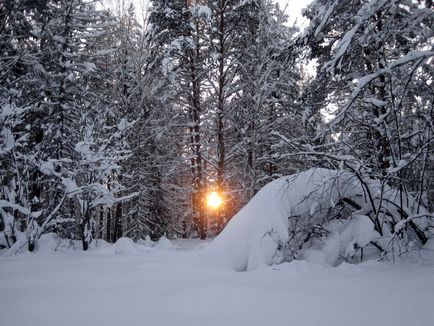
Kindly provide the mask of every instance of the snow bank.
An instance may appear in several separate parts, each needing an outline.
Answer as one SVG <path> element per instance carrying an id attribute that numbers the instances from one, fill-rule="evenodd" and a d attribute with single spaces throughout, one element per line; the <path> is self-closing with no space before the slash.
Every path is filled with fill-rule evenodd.
<path id="1" fill-rule="evenodd" d="M 35 252 L 41 254 L 45 254 L 56 251 L 60 249 L 64 249 L 66 250 L 74 246 L 76 241 L 73 241 L 60 238 L 57 234 L 53 233 L 46 233 L 41 236 L 36 243 Z M 11 248 L 6 248 L 1 251 L 1 255 L 6 256 L 24 255 L 33 253 L 28 252 L 28 244 L 26 235 L 22 232 L 17 232 L 16 234 L 17 240 L 12 246 Z"/>
<path id="2" fill-rule="evenodd" d="M 288 225 L 287 218 L 290 211 L 290 207 L 285 205 L 286 201 L 281 199 L 285 194 L 284 187 L 286 184 L 286 179 L 279 179 L 267 185 L 261 190 L 256 195 L 243 209 L 234 216 L 219 236 L 201 251 L 212 259 L 229 265 L 236 270 L 249 270 L 255 268 L 261 264 L 271 264 L 277 259 L 276 255 L 279 245 L 285 243 L 288 239 Z"/>
<path id="3" fill-rule="evenodd" d="M 127 255 L 150 252 L 152 250 L 175 250 L 180 248 L 164 236 L 157 241 L 152 241 L 148 236 L 146 239 L 135 242 L 131 239 L 126 237 L 119 238 L 115 243 L 109 243 L 102 239 L 96 239 L 90 243 L 88 252 L 93 254 L 102 255 Z M 54 233 L 48 233 L 44 234 L 39 238 L 34 252 L 30 253 L 27 249 L 27 238 L 24 233 L 17 234 L 18 240 L 11 248 L 0 249 L 0 256 L 33 255 L 49 255 L 58 252 L 82 252 L 82 242 L 78 240 L 63 239 Z"/>

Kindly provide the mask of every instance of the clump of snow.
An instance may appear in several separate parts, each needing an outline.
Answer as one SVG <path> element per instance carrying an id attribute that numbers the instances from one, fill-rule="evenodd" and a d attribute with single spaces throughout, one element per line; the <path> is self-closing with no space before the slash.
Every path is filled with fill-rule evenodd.
<path id="1" fill-rule="evenodd" d="M 40 172 L 41 172 L 46 175 L 52 175 L 55 170 L 54 164 L 50 161 L 46 161 L 41 163 L 39 168 Z"/>
<path id="2" fill-rule="evenodd" d="M 335 266 L 339 263 L 341 259 L 350 259 L 355 255 L 358 249 L 366 247 L 377 235 L 374 230 L 374 225 L 367 215 L 353 214 L 351 218 L 343 223 L 335 224 L 332 223 L 327 227 L 330 234 L 321 244 L 315 245 L 303 253 L 303 257 L 309 262 L 327 266 Z"/>
<path id="3" fill-rule="evenodd" d="M 151 248 L 163 250 L 171 250 L 178 249 L 178 246 L 170 240 L 165 236 L 163 236 L 157 241 L 153 241 L 148 234 L 144 239 L 139 239 L 137 242 L 138 245 L 141 246 L 148 248 Z"/>
<path id="4" fill-rule="evenodd" d="M 212 15 L 211 10 L 208 6 L 202 5 L 195 5 L 190 9 L 193 15 L 197 17 L 202 17 L 206 19 L 210 19 Z"/>
<path id="5" fill-rule="evenodd" d="M 112 245 L 108 242 L 102 239 L 97 239 L 91 243 L 91 248 L 94 249 L 101 249 L 110 248 L 111 246 Z"/>
<path id="6" fill-rule="evenodd" d="M 152 240 L 149 235 L 146 235 L 145 239 L 140 239 L 136 242 L 140 245 L 142 245 L 148 247 L 155 247 L 155 242 L 153 241 Z"/>
<path id="7" fill-rule="evenodd" d="M 12 256 L 17 254 L 21 254 L 25 252 L 26 252 L 27 247 L 26 249 L 27 240 L 26 235 L 22 232 L 16 232 L 15 236 L 17 241 L 9 248 L 2 250 L 2 255 L 7 256 Z"/>
<path id="8" fill-rule="evenodd" d="M 115 246 L 115 253 L 118 254 L 132 254 L 140 252 L 137 250 L 136 245 L 132 239 L 125 237 L 121 237 L 116 241 Z"/>
<path id="9" fill-rule="evenodd" d="M 176 239 L 172 239 L 171 241 L 173 245 L 175 245 L 177 250 L 194 250 L 194 251 L 203 249 L 204 248 L 208 245 L 211 240 L 211 239 L 204 240 L 196 239 L 178 238 Z"/>
<path id="10" fill-rule="evenodd" d="M 372 221 L 370 220 L 368 216 L 364 215 L 353 214 L 353 220 L 350 224 L 350 233 L 353 238 L 355 242 L 359 247 L 363 247 L 369 244 L 373 240 L 375 236 L 374 225 Z"/>
<path id="11" fill-rule="evenodd" d="M 96 254 L 101 255 L 111 255 L 115 254 L 115 244 L 110 243 L 102 239 L 97 239 L 93 241 L 92 241 L 89 247 L 89 251 Z M 80 248 L 81 250 L 81 245 Z"/>
<path id="12" fill-rule="evenodd" d="M 318 264 L 325 266 L 331 266 L 335 265 L 337 260 L 338 260 L 340 251 L 341 251 L 340 238 L 338 234 L 334 233 L 328 238 L 324 242 L 323 246 L 319 249 L 309 249 L 304 252 L 303 256 L 307 262 Z"/>
<path id="13" fill-rule="evenodd" d="M 91 62 L 84 62 L 82 65 L 85 71 L 85 73 L 89 73 L 94 72 L 98 69 L 97 68 L 95 64 Z"/>
<path id="14" fill-rule="evenodd" d="M 164 76 L 168 78 L 172 81 L 174 77 L 173 73 L 174 67 L 174 65 L 170 58 L 167 57 L 162 59 L 161 65 Z"/>
<path id="15" fill-rule="evenodd" d="M 7 248 L 7 244 L 6 237 L 4 232 L 0 232 L 0 250 Z"/>
<path id="16" fill-rule="evenodd" d="M 155 245 L 155 248 L 160 249 L 169 250 L 176 249 L 176 247 L 167 237 L 163 236 L 162 236 Z"/>
<path id="17" fill-rule="evenodd" d="M 61 239 L 59 236 L 54 233 L 47 233 L 42 235 L 36 243 L 36 248 L 35 250 L 39 253 L 50 253 L 57 250 L 60 246 L 65 247 L 63 246 L 67 245 L 68 240 Z"/>

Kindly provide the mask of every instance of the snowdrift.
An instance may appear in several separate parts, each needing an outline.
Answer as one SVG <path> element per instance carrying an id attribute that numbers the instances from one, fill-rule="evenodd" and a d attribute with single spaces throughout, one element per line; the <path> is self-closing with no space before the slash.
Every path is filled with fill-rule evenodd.
<path id="1" fill-rule="evenodd" d="M 214 239 L 203 251 L 204 256 L 229 266 L 235 270 L 242 271 L 254 269 L 261 265 L 269 265 L 283 261 L 303 258 L 327 265 L 335 265 L 344 260 L 351 261 L 362 260 L 370 251 L 376 251 L 376 255 L 386 255 L 390 248 L 396 249 L 392 243 L 397 241 L 409 243 L 410 239 L 401 233 L 399 237 L 396 227 L 413 220 L 421 229 L 432 223 L 424 214 L 417 215 L 417 221 L 408 215 L 404 221 L 396 222 L 399 197 L 398 193 L 374 180 L 364 180 L 352 173 L 318 168 L 275 180 L 259 191 L 243 209 L 234 216 L 219 236 Z M 374 206 L 380 209 L 376 212 L 372 212 Z M 407 212 L 413 211 L 411 207 L 406 207 Z M 381 226 L 375 225 L 378 220 L 382 222 Z M 367 192 L 371 197 L 367 199 Z"/>
<path id="2" fill-rule="evenodd" d="M 91 242 L 88 252 L 91 254 L 106 255 L 135 255 L 143 253 L 147 253 L 152 250 L 163 251 L 173 251 L 179 249 L 177 245 L 163 236 L 157 241 L 152 241 L 148 236 L 146 239 L 135 242 L 131 239 L 123 236 L 114 243 L 109 243 L 102 239 L 98 239 Z M 71 253 L 82 252 L 82 240 L 76 240 L 64 239 L 54 233 L 48 233 L 42 234 L 38 241 L 34 252 L 30 253 L 27 249 L 27 239 L 24 233 L 20 233 L 18 241 L 10 248 L 0 249 L 0 256 L 28 255 L 32 256 L 36 254 L 51 255 L 55 253 Z"/>

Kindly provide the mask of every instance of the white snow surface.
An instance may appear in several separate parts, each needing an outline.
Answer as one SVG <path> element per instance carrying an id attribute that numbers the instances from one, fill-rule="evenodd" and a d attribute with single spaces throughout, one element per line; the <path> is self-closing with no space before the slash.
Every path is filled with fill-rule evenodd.
<path id="1" fill-rule="evenodd" d="M 55 234 L 44 234 L 38 242 L 37 250 L 34 254 L 21 250 L 0 250 L 0 325 L 25 326 L 84 326 L 155 325 L 224 326 L 295 325 L 299 326 L 432 325 L 434 320 L 434 238 L 422 250 L 415 252 L 417 265 L 404 262 L 389 264 L 368 260 L 356 265 L 345 263 L 332 267 L 340 254 L 351 255 L 357 246 L 364 246 L 374 237 L 372 221 L 360 212 L 355 213 L 344 223 L 331 227 L 332 233 L 321 246 L 305 250 L 304 261 L 296 260 L 289 263 L 274 264 L 281 261 L 280 248 L 288 241 L 288 217 L 301 214 L 312 218 L 323 205 L 333 206 L 341 196 L 354 194 L 357 188 L 350 175 L 323 169 L 315 169 L 290 177 L 281 178 L 265 186 L 230 222 L 220 235 L 212 241 L 184 240 L 170 240 L 164 237 L 157 242 L 148 238 L 136 243 L 127 238 L 121 238 L 114 245 L 101 240 L 92 242 L 89 252 L 83 252 L 79 241 L 60 240 Z M 316 189 L 320 190 L 321 196 L 308 196 Z"/>
<path id="2" fill-rule="evenodd" d="M 207 244 L 189 240 L 176 240 L 170 249 L 159 249 L 155 243 L 148 246 L 136 244 L 124 239 L 113 245 L 99 240 L 88 253 L 55 245 L 55 241 L 46 236 L 37 253 L 8 257 L 0 256 L 0 325 L 27 326 L 74 326 L 78 325 L 107 326 L 179 325 L 200 326 L 310 325 L 314 326 L 417 325 L 431 325 L 434 318 L 433 302 L 434 298 L 434 262 L 425 261 L 425 265 L 390 265 L 374 262 L 365 262 L 358 265 L 341 264 L 337 267 L 326 267 L 302 261 L 296 261 L 270 267 L 261 267 L 249 272 L 238 272 L 225 265 L 209 264 L 198 258 L 199 247 Z"/>

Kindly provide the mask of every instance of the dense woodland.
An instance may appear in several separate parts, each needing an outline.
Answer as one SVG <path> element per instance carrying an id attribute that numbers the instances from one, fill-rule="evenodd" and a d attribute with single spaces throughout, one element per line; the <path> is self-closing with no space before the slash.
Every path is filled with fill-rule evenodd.
<path id="1" fill-rule="evenodd" d="M 266 184 L 279 177 L 316 167 L 348 171 L 362 183 L 368 209 L 364 211 L 380 234 L 397 234 L 407 246 L 426 243 L 433 231 L 434 193 L 434 15 L 432 1 L 392 0 L 314 0 L 303 14 L 310 21 L 304 31 L 288 25 L 285 13 L 271 0 L 152 0 L 144 21 L 138 21 L 133 4 L 119 5 L 117 10 L 104 10 L 98 2 L 87 0 L 3 0 L 0 6 L 0 245 L 7 248 L 24 242 L 30 251 L 34 250 L 41 235 L 51 231 L 66 239 L 81 240 L 85 251 L 95 238 L 113 242 L 121 237 L 157 239 L 162 236 L 207 238 L 218 234 L 230 218 Z M 355 200 L 345 199 L 326 213 L 344 217 L 346 211 L 363 209 Z M 207 209 L 204 198 L 211 189 L 223 194 L 224 205 L 218 210 Z M 396 189 L 399 200 L 390 202 L 381 192 L 390 188 Z M 320 227 L 312 226 L 306 233 L 309 238 L 322 231 Z M 369 186 L 374 182 L 382 187 L 373 191 Z M 387 250 L 379 244 L 373 243 L 381 251 Z"/>

